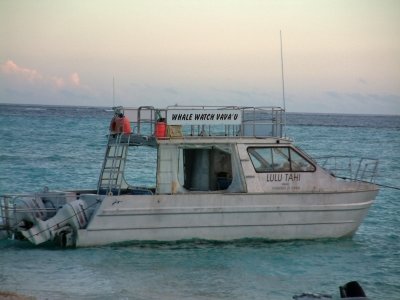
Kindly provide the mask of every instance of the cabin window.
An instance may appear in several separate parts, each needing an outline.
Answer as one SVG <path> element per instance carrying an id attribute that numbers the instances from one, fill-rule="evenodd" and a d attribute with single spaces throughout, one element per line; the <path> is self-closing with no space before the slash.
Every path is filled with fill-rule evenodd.
<path id="1" fill-rule="evenodd" d="M 210 148 L 182 149 L 181 154 L 183 156 L 179 164 L 183 163 L 182 174 L 179 179 L 184 188 L 193 191 L 209 191 L 226 190 L 230 185 L 232 181 L 232 175 L 231 154 L 223 149 L 216 147 Z"/>
<path id="2" fill-rule="evenodd" d="M 249 155 L 256 172 L 264 173 L 265 172 L 311 172 L 315 171 L 315 166 L 299 153 L 293 149 L 289 147 L 249 147 L 248 150 Z"/>

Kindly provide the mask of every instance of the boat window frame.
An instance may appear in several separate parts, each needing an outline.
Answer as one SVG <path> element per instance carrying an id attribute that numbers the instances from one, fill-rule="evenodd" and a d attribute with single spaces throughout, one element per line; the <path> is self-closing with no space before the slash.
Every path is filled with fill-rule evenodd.
<path id="1" fill-rule="evenodd" d="M 300 173 L 298 172 L 305 173 L 311 173 L 316 172 L 317 168 L 315 164 L 301 153 L 291 146 L 284 145 L 274 146 L 249 146 L 246 150 L 254 169 L 256 173 Z M 281 149 L 283 148 L 287 149 L 288 153 L 288 160 L 290 163 L 290 169 L 288 170 L 282 169 L 284 170 L 278 170 L 274 169 L 270 170 L 257 170 L 256 165 L 255 167 L 254 162 L 252 156 L 255 158 L 254 154 L 253 154 L 248 150 L 255 149 L 266 149 L 271 150 L 271 154 L 272 153 L 272 149 Z M 305 169 L 307 170 L 298 169 L 300 170 L 293 170 L 292 163 L 291 153 L 292 151 L 299 157 L 301 158 L 308 163 L 308 169 L 311 165 L 312 169 L 311 170 Z"/>
<path id="2" fill-rule="evenodd" d="M 222 192 L 227 191 L 230 187 L 233 181 L 233 168 L 232 153 L 229 148 L 227 150 L 225 147 L 216 145 L 199 145 L 187 145 L 178 147 L 178 157 L 177 176 L 180 187 L 181 186 L 185 189 L 190 192 L 207 192 L 214 193 L 219 191 Z M 228 155 L 227 161 L 229 165 L 228 169 L 217 173 L 211 172 L 209 169 L 208 176 L 208 188 L 203 190 L 203 189 L 194 188 L 199 184 L 195 182 L 197 181 L 192 182 L 193 178 L 188 178 L 187 176 L 192 174 L 192 171 L 189 171 L 195 166 L 191 165 L 187 165 L 185 156 L 189 154 L 185 151 L 189 151 L 192 150 L 207 150 L 210 159 L 210 155 L 212 155 L 214 151 Z M 208 162 L 209 167 L 215 167 L 215 163 L 211 163 L 209 160 Z M 199 153 L 192 153 L 192 158 L 196 157 L 200 155 Z M 190 186 L 186 185 L 189 184 Z"/>

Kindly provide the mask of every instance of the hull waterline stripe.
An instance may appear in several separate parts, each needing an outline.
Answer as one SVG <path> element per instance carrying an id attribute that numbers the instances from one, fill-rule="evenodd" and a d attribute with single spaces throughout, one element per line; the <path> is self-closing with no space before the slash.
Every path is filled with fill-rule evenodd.
<path id="1" fill-rule="evenodd" d="M 83 229 L 89 231 L 99 231 L 134 230 L 149 230 L 172 229 L 181 229 L 204 228 L 227 228 L 250 227 L 266 227 L 289 226 L 311 226 L 330 225 L 347 224 L 356 223 L 356 221 L 352 221 L 348 220 L 349 221 L 339 221 L 320 223 L 322 222 L 309 223 L 275 224 L 259 224 L 237 225 L 208 225 L 186 226 L 175 226 L 153 227 L 143 227 L 121 228 L 111 228 Z"/>
<path id="2" fill-rule="evenodd" d="M 364 204 L 359 207 L 345 208 L 344 206 L 340 208 L 336 207 L 332 209 L 323 208 L 315 209 L 296 209 L 288 210 L 290 209 L 280 210 L 279 209 L 273 210 L 240 210 L 236 211 L 232 210 L 228 211 L 220 210 L 218 212 L 218 208 L 207 208 L 202 211 L 195 210 L 199 208 L 179 209 L 180 211 L 169 209 L 158 209 L 154 210 L 150 209 L 133 209 L 121 210 L 123 209 L 115 210 L 105 210 L 97 215 L 97 217 L 120 216 L 140 216 L 153 215 L 157 216 L 162 215 L 178 215 L 221 214 L 232 214 L 255 213 L 293 213 L 334 212 L 353 211 L 357 211 L 364 210 L 368 208 L 372 202 L 369 202 L 369 204 Z"/>

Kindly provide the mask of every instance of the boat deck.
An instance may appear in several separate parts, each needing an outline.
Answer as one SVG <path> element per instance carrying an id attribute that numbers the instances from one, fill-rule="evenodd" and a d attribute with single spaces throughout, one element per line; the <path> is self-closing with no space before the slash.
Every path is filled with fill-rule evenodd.
<path id="1" fill-rule="evenodd" d="M 243 137 L 254 137 L 258 138 L 275 137 L 280 138 L 284 136 L 285 118 L 285 111 L 279 107 L 239 107 L 233 106 L 229 107 L 213 106 L 173 106 L 161 109 L 156 108 L 149 106 L 143 106 L 138 108 L 116 107 L 114 111 L 123 111 L 125 115 L 129 118 L 133 131 L 129 139 L 130 145 L 141 145 L 152 146 L 156 145 L 157 140 L 183 138 L 200 138 L 217 137 L 221 138 L 234 137 L 238 138 Z"/>

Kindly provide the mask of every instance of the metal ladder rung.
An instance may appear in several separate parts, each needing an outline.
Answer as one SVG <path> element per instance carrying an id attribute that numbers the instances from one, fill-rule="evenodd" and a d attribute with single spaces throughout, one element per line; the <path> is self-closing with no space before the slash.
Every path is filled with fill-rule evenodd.
<path id="1" fill-rule="evenodd" d="M 118 190 L 118 195 L 124 181 L 121 177 L 123 173 L 123 170 L 127 156 L 130 136 L 125 140 L 122 141 L 122 135 L 118 135 L 115 139 L 113 137 L 109 136 L 107 147 L 101 172 L 98 185 L 98 193 L 101 189 L 105 189 L 109 191 L 113 190 Z"/>
<path id="2" fill-rule="evenodd" d="M 110 172 L 111 172 L 116 168 L 110 167 L 105 167 L 103 170 L 109 173 Z M 123 173 L 123 172 L 119 170 L 117 171 L 113 171 L 116 173 Z"/>

